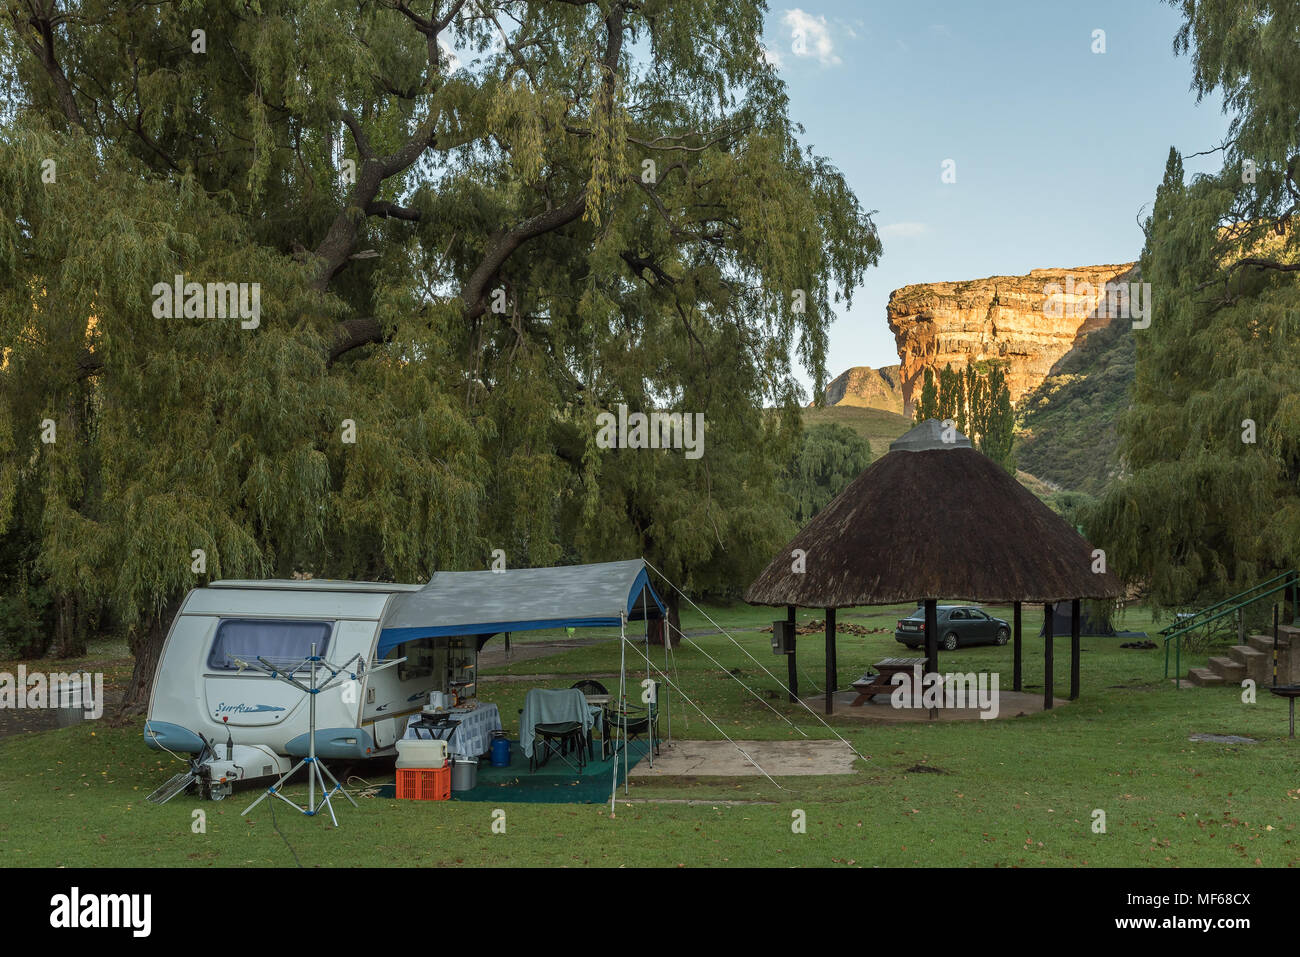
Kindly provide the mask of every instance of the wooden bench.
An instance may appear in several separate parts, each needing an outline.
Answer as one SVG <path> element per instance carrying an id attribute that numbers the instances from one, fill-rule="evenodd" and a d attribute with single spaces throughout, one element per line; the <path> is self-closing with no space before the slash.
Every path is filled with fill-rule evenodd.
<path id="1" fill-rule="evenodd" d="M 894 687 L 892 679 L 894 674 L 901 672 L 910 673 L 919 665 L 923 672 L 927 662 L 927 658 L 897 657 L 882 659 L 874 665 L 877 674 L 868 673 L 851 684 L 858 696 L 851 702 L 851 706 L 859 706 L 872 699 L 877 693 L 891 693 Z"/>

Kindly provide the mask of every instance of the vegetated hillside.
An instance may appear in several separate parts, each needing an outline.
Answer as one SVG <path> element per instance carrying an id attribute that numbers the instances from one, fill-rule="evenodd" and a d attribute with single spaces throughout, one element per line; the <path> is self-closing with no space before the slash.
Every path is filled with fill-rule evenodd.
<path id="1" fill-rule="evenodd" d="M 1130 319 L 1118 318 L 1088 334 L 1082 343 L 1058 361 L 1039 387 L 1024 397 L 1019 405 L 1020 438 L 1016 448 L 1017 465 L 1022 469 L 1061 488 L 1094 496 L 1098 495 L 1118 469 L 1116 419 L 1129 403 L 1128 391 L 1135 372 L 1135 348 Z"/>
<path id="2" fill-rule="evenodd" d="M 874 369 L 868 366 L 859 366 L 850 368 L 826 385 L 824 406 L 846 405 L 873 408 L 898 414 L 903 413 L 903 398 L 899 364 Z"/>
<path id="3" fill-rule="evenodd" d="M 806 427 L 822 424 L 833 424 L 846 426 L 870 442 L 873 461 L 888 452 L 889 444 L 912 428 L 914 424 L 911 419 L 900 414 L 862 406 L 837 405 L 829 407 L 803 408 L 803 422 Z"/>

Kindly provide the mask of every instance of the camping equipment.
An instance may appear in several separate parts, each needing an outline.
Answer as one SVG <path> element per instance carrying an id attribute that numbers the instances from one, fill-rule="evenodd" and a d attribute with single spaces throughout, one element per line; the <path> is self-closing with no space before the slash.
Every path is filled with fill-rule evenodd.
<path id="1" fill-rule="evenodd" d="M 651 681 L 649 687 L 650 695 L 648 707 L 641 707 L 624 702 L 623 707 L 605 705 L 603 711 L 604 736 L 602 746 L 602 756 L 617 755 L 633 740 L 648 734 L 650 743 L 648 758 L 653 768 L 653 757 L 659 753 L 659 725 L 657 701 L 658 683 Z"/>
<path id="2" fill-rule="evenodd" d="M 397 771 L 394 796 L 399 799 L 444 801 L 450 799 L 453 770 L 451 766 L 445 764 L 439 768 L 401 769 Z"/>
<path id="3" fill-rule="evenodd" d="M 594 717 L 584 695 L 578 689 L 551 690 L 543 688 L 532 688 L 524 698 L 524 706 L 519 715 L 519 743 L 525 754 L 532 759 L 534 739 L 539 735 L 536 726 L 562 726 L 562 724 L 577 723 L 579 733 L 589 740 Z M 562 735 L 552 729 L 546 734 L 553 739 Z"/>
<path id="4" fill-rule="evenodd" d="M 494 767 L 508 767 L 510 763 L 510 742 L 504 731 L 495 731 L 493 735 L 490 749 L 491 753 L 490 763 Z"/>
<path id="5" fill-rule="evenodd" d="M 303 663 L 313 642 L 320 655 L 343 661 L 356 655 L 355 682 L 345 682 L 334 693 L 311 696 L 316 707 L 315 756 L 330 759 L 363 759 L 395 755 L 395 743 L 435 691 L 448 704 L 454 680 L 463 693 L 472 688 L 479 650 L 494 634 L 547 628 L 604 626 L 664 615 L 664 606 L 649 584 L 645 561 L 640 560 L 538 569 L 435 573 L 426 585 L 320 580 L 223 580 L 190 591 L 172 622 L 158 662 L 143 735 L 147 746 L 198 764 L 181 778 L 212 797 L 223 797 L 236 780 L 281 776 L 296 759 L 310 755 L 309 710 L 298 691 L 252 663 L 261 658 L 305 678 Z M 397 666 L 382 671 L 374 666 L 387 658 Z"/>
<path id="6" fill-rule="evenodd" d="M 402 739 L 395 744 L 398 754 L 396 769 L 436 769 L 444 767 L 448 760 L 448 749 L 446 740 Z"/>
<path id="7" fill-rule="evenodd" d="M 535 724 L 534 729 L 534 741 L 540 741 L 540 748 L 534 743 L 533 753 L 530 757 L 530 772 L 545 765 L 553 753 L 560 755 L 561 759 L 573 766 L 566 756 L 571 751 L 575 754 L 579 776 L 586 763 L 586 756 L 594 753 L 589 733 L 584 732 L 581 722 L 575 721 L 562 722 Z"/>
<path id="8" fill-rule="evenodd" d="M 317 646 L 313 641 L 309 655 L 303 662 L 284 669 L 259 656 L 255 666 L 306 694 L 308 698 L 308 750 L 306 755 L 283 775 L 241 813 L 244 817 L 265 798 L 271 796 L 281 800 L 308 816 L 316 815 L 322 806 L 328 808 L 334 827 L 338 827 L 331 799 L 332 795 L 341 791 L 346 799 L 356 808 L 356 803 L 319 758 L 316 751 L 317 717 L 317 695 L 349 681 L 356 682 L 361 671 L 360 654 L 353 655 L 344 665 L 336 666 L 317 653 Z M 299 805 L 284 795 L 283 786 L 299 768 L 307 766 L 308 798 L 306 805 Z M 309 683 L 304 685 L 294 677 L 304 663 L 308 665 Z M 376 672 L 391 668 L 403 662 L 403 658 L 381 664 L 369 670 Z M 318 668 L 323 668 L 331 674 L 322 684 L 317 683 Z M 322 795 L 319 803 L 314 799 L 317 785 L 321 788 Z M 334 784 L 332 789 L 327 788 L 326 777 Z"/>
<path id="9" fill-rule="evenodd" d="M 476 785 L 477 781 L 478 759 L 459 756 L 453 759 L 452 767 L 451 786 L 452 791 L 465 791 L 472 790 Z"/>
<path id="10" fill-rule="evenodd" d="M 473 707 L 455 708 L 437 716 L 424 715 L 414 716 L 409 720 L 405 738 L 425 737 L 426 730 L 435 737 L 443 737 L 447 742 L 450 755 L 478 757 L 489 750 L 492 733 L 502 729 L 499 710 L 496 704 L 488 702 L 476 702 Z M 453 725 L 451 733 L 443 733 L 440 722 Z"/>

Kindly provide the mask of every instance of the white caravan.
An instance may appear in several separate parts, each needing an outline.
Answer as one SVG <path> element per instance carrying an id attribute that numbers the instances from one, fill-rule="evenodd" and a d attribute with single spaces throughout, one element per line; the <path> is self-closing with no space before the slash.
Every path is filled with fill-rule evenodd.
<path id="1" fill-rule="evenodd" d="M 149 798 L 164 801 L 197 780 L 202 795 L 218 800 L 230 793 L 235 781 L 280 776 L 309 751 L 309 704 L 306 693 L 258 667 L 259 659 L 284 672 L 315 652 L 354 676 L 316 694 L 316 754 L 323 759 L 361 759 L 394 755 L 411 715 L 420 711 L 433 694 L 465 690 L 476 682 L 478 653 L 492 635 L 529 630 L 580 627 L 620 628 L 635 620 L 647 622 L 665 617 L 664 605 L 651 587 L 645 561 L 638 560 L 538 569 L 435 573 L 427 585 L 319 580 L 219 581 L 189 592 L 170 628 L 157 665 L 143 736 L 148 747 L 190 757 L 190 775 L 180 774 Z M 305 685 L 309 675 L 303 667 L 295 677 Z M 402 659 L 395 667 L 377 668 L 391 659 Z"/>
<path id="2" fill-rule="evenodd" d="M 394 743 L 403 735 L 409 715 L 420 711 L 434 691 L 447 691 L 455 671 L 472 672 L 478 649 L 474 638 L 430 637 L 406 642 L 400 650 L 406 662 L 371 674 L 365 666 L 377 664 L 376 648 L 386 610 L 395 596 L 421 590 L 419 585 L 308 580 L 222 581 L 190 591 L 172 625 L 160 655 L 143 736 L 150 747 L 198 758 L 202 794 L 217 800 L 230 793 L 234 781 L 281 775 L 308 749 L 308 700 L 303 692 L 251 665 L 260 657 L 286 670 L 310 654 L 313 642 L 319 655 L 340 666 L 361 655 L 347 671 L 358 676 L 317 695 L 316 754 L 325 759 L 365 758 L 395 754 Z M 307 684 L 307 668 L 300 669 L 297 679 Z"/>

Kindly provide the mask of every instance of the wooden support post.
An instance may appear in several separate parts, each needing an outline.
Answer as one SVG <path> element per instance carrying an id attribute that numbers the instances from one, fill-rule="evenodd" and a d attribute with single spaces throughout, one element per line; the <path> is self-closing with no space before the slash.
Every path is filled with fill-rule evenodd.
<path id="1" fill-rule="evenodd" d="M 1078 699 L 1080 691 L 1081 625 L 1081 599 L 1073 599 L 1071 606 L 1071 682 L 1069 699 L 1073 701 Z"/>
<path id="2" fill-rule="evenodd" d="M 787 656 L 789 699 L 790 703 L 797 703 L 798 697 L 798 678 L 796 656 L 797 638 L 795 634 L 796 626 L 796 609 L 795 605 L 788 605 L 787 610 L 787 620 L 790 625 L 791 638 L 790 643 L 790 652 Z"/>
<path id="3" fill-rule="evenodd" d="M 1013 690 L 1017 692 L 1022 691 L 1022 603 L 1017 600 L 1014 604 L 1013 625 Z"/>
<path id="4" fill-rule="evenodd" d="M 1053 707 L 1054 687 L 1053 628 L 1053 605 L 1049 603 L 1044 603 L 1044 710 L 1049 710 Z"/>
<path id="5" fill-rule="evenodd" d="M 826 663 L 825 713 L 830 716 L 833 712 L 833 696 L 837 687 L 836 646 L 836 611 L 833 607 L 825 610 Z"/>
<path id="6" fill-rule="evenodd" d="M 937 599 L 926 599 L 924 605 L 925 627 L 926 675 L 937 674 L 939 669 L 938 648 Z M 935 717 L 935 709 L 931 709 L 931 717 Z"/>

